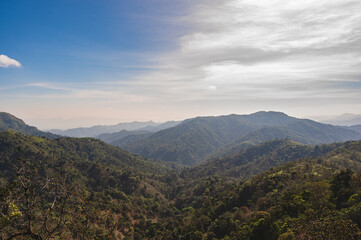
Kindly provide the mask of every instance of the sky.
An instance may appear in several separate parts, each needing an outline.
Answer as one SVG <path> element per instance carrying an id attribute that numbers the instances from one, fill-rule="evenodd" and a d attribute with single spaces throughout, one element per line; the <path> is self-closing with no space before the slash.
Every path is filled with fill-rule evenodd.
<path id="1" fill-rule="evenodd" d="M 238 114 L 246 114 L 258 111 L 281 111 L 296 117 L 335 115 L 346 113 L 361 114 L 361 1 L 357 0 L 132 0 L 64 0 L 60 1 L 38 0 L 0 0 L 0 111 L 8 112 L 41 129 L 66 128 L 134 121 L 156 121 L 179 120 L 199 116 Z"/>

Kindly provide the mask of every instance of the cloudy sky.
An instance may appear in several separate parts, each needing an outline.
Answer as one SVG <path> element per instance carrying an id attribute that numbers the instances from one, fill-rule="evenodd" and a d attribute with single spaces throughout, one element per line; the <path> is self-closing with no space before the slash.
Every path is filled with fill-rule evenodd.
<path id="1" fill-rule="evenodd" d="M 0 23 L 0 44 L 0 111 L 9 112 L 43 129 L 107 124 L 137 120 L 152 120 L 157 121 L 178 120 L 201 115 L 244 114 L 262 110 L 282 111 L 292 116 L 335 115 L 346 113 L 361 114 L 361 1 L 357 0 L 156 0 L 69 0 L 59 1 L 37 0 L 0 0 Z"/>

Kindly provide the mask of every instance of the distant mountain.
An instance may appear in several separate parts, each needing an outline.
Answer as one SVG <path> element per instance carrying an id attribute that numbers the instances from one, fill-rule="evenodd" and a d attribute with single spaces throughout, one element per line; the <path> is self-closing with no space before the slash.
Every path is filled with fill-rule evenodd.
<path id="1" fill-rule="evenodd" d="M 93 138 L 64 138 L 52 139 L 29 136 L 14 132 L 1 132 L 0 137 L 0 201 L 1 239 L 51 239 L 63 236 L 68 239 L 93 239 L 95 235 L 99 239 L 235 239 L 239 240 L 254 239 L 361 239 L 361 197 L 361 141 L 355 141 L 318 146 L 309 146 L 288 140 L 275 140 L 251 147 L 226 158 L 211 161 L 186 170 L 181 175 L 160 163 L 145 159 Z M 270 169 L 249 179 L 246 174 L 252 175 L 270 168 Z"/>
<path id="2" fill-rule="evenodd" d="M 108 143 L 116 142 L 117 141 L 121 141 L 126 137 L 131 135 L 132 136 L 146 135 L 150 133 L 155 132 L 169 128 L 177 125 L 182 121 L 170 121 L 158 125 L 152 126 L 148 126 L 135 130 L 131 131 L 123 130 L 119 132 L 109 133 L 104 133 L 94 137 L 100 139 Z"/>
<path id="3" fill-rule="evenodd" d="M 135 121 L 135 122 L 124 123 L 120 123 L 115 125 L 101 125 L 85 128 L 85 127 L 69 129 L 67 130 L 60 130 L 54 129 L 49 131 L 52 133 L 71 137 L 95 137 L 101 134 L 106 133 L 113 133 L 118 132 L 124 130 L 131 131 L 136 130 L 147 127 L 156 126 L 160 124 L 152 121 L 144 122 L 139 122 Z"/>
<path id="4" fill-rule="evenodd" d="M 317 144 L 337 142 L 344 142 L 344 141 L 361 139 L 359 133 L 355 129 L 339 127 L 327 124 L 323 124 L 309 120 L 303 119 L 299 119 L 283 126 L 266 126 L 251 132 L 231 143 L 219 150 L 213 155 L 217 157 L 229 155 L 247 147 L 274 139 L 289 139 L 306 144 Z"/>
<path id="5" fill-rule="evenodd" d="M 109 143 L 123 139 L 128 136 L 132 135 L 133 136 L 141 135 L 150 133 L 149 131 L 143 130 L 136 130 L 132 131 L 122 130 L 123 131 L 112 133 L 105 133 L 101 134 L 96 137 L 97 138 L 107 143 Z"/>
<path id="6" fill-rule="evenodd" d="M 58 136 L 47 132 L 43 132 L 39 130 L 35 127 L 27 125 L 24 121 L 8 113 L 4 112 L 0 112 L 0 132 L 9 131 L 13 131 L 22 133 L 28 135 L 36 136 L 41 137 L 56 138 L 60 136 Z"/>
<path id="7" fill-rule="evenodd" d="M 194 167 L 186 170 L 183 172 L 183 176 L 192 176 L 193 178 L 204 177 L 215 175 L 225 177 L 231 177 L 244 180 L 248 179 L 253 176 L 285 163 L 305 158 L 314 157 L 320 157 L 325 155 L 341 145 L 341 143 L 334 144 L 310 146 L 289 140 L 280 139 L 278 140 L 271 140 L 258 145 L 247 148 L 229 156 L 217 159 L 209 160 Z"/>
<path id="8" fill-rule="evenodd" d="M 323 123 L 331 124 L 335 125 L 348 126 L 357 125 L 361 125 L 361 115 L 345 113 L 345 114 L 320 121 Z"/>
<path id="9" fill-rule="evenodd" d="M 354 131 L 356 131 L 360 133 L 361 133 L 361 124 L 359 125 L 355 125 L 348 127 L 350 129 Z"/>
<path id="10" fill-rule="evenodd" d="M 158 125 L 150 126 L 150 125 L 139 129 L 137 130 L 141 130 L 151 132 L 155 132 L 166 129 L 172 127 L 173 127 L 181 123 L 183 121 L 167 121 L 169 122 L 162 123 Z"/>
<path id="11" fill-rule="evenodd" d="M 214 117 L 199 117 L 186 120 L 176 126 L 149 135 L 129 136 L 124 138 L 119 141 L 112 142 L 112 144 L 146 157 L 158 159 L 165 161 L 177 162 L 186 165 L 193 165 L 202 161 L 225 148 L 231 148 L 231 151 L 226 151 L 227 155 L 243 148 L 273 139 L 285 138 L 307 144 L 317 144 L 339 142 L 357 139 L 361 139 L 361 134 L 352 130 L 330 125 L 318 123 L 314 121 L 303 119 L 298 119 L 279 112 L 259 112 L 249 115 L 233 115 Z"/>

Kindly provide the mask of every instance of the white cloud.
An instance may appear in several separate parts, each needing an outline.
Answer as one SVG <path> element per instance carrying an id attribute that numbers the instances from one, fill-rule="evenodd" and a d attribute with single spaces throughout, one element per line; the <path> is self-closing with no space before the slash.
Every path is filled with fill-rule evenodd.
<path id="1" fill-rule="evenodd" d="M 20 63 L 17 61 L 8 57 L 9 56 L 4 55 L 0 55 L 0 67 L 21 67 L 21 63 Z"/>
<path id="2" fill-rule="evenodd" d="M 212 91 L 218 90 L 217 89 L 217 87 L 213 85 L 211 85 L 207 87 L 207 90 Z"/>
<path id="3" fill-rule="evenodd" d="M 306 1 L 290 0 L 254 0 L 250 1 L 228 0 L 221 4 L 217 1 L 209 1 L 200 3 L 192 15 L 190 20 L 197 25 L 195 32 L 183 37 L 182 42 L 183 51 L 208 50 L 214 50 L 228 48 L 236 49 L 240 47 L 255 48 L 261 49 L 267 51 L 290 50 L 308 47 L 315 48 L 321 48 L 333 46 L 346 42 L 355 37 L 359 37 L 361 10 L 359 1 L 352 0 L 338 1 L 340 0 L 320 1 L 310 0 Z"/>
<path id="4" fill-rule="evenodd" d="M 68 86 L 38 83 L 32 87 L 53 89 L 54 93 L 38 98 L 48 98 L 71 99 L 80 104 L 84 100 L 92 102 L 91 106 L 112 106 L 117 109 L 123 109 L 133 116 L 138 109 L 143 109 L 142 116 L 146 111 L 150 117 L 165 115 L 164 120 L 173 118 L 167 113 L 176 113 L 178 117 L 200 115 L 236 112 L 253 112 L 259 110 L 274 110 L 287 111 L 290 115 L 300 109 L 309 115 L 315 113 L 320 114 L 324 111 L 331 111 L 339 113 L 346 111 L 353 112 L 357 109 L 361 109 L 361 0 L 355 0 L 199 0 L 191 1 L 190 14 L 179 21 L 187 24 L 188 33 L 178 39 L 178 47 L 171 52 L 151 55 L 148 60 L 150 68 L 144 73 L 125 80 L 107 79 L 96 84 L 74 85 Z"/>
<path id="5" fill-rule="evenodd" d="M 275 99 L 294 98 L 347 98 L 351 89 L 346 83 L 360 83 L 361 31 L 361 2 L 357 0 L 230 0 L 223 1 L 212 0 L 203 0 L 195 3 L 186 21 L 191 27 L 191 31 L 179 39 L 179 49 L 156 58 L 161 68 L 136 78 L 134 93 L 149 95 L 168 101 L 174 99 L 185 101 L 224 99 L 236 101 L 257 98 Z M 351 91 L 361 93 L 361 88 L 354 87 Z M 210 95 L 208 90 L 213 90 L 214 94 Z"/>

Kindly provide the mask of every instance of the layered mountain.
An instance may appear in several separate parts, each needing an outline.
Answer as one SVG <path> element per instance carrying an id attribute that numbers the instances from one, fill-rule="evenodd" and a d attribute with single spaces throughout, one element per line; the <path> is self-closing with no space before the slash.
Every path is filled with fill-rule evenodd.
<path id="1" fill-rule="evenodd" d="M 8 113 L 4 112 L 0 112 L 0 132 L 9 131 L 13 131 L 22 133 L 28 135 L 36 136 L 41 137 L 56 138 L 60 136 L 46 132 L 41 131 L 39 130 L 35 127 L 27 125 L 24 121 Z"/>
<path id="2" fill-rule="evenodd" d="M 361 124 L 359 125 L 355 125 L 348 127 L 350 129 L 358 132 L 361 133 Z"/>
<path id="3" fill-rule="evenodd" d="M 163 123 L 156 123 L 152 121 L 143 122 L 133 121 L 135 122 L 123 123 L 119 123 L 115 125 L 101 125 L 90 127 L 85 127 L 75 128 L 64 130 L 55 129 L 49 130 L 52 133 L 64 136 L 73 137 L 93 137 L 102 139 L 106 134 L 110 134 L 115 133 L 121 132 L 119 135 L 121 139 L 123 135 L 123 131 L 141 131 L 154 132 L 168 128 L 176 125 L 180 123 L 179 121 L 171 121 Z M 118 140 L 117 135 L 115 134 L 111 137 L 113 141 Z M 107 139 L 110 137 L 105 137 Z"/>
<path id="4" fill-rule="evenodd" d="M 107 143 L 110 143 L 115 141 L 120 140 L 128 136 L 134 136 L 147 134 L 151 134 L 151 132 L 144 130 L 136 130 L 132 131 L 122 130 L 123 131 L 112 133 L 104 133 L 97 136 L 96 138 L 101 140 Z"/>
<path id="5" fill-rule="evenodd" d="M 183 121 L 166 121 L 168 122 L 160 123 L 161 124 L 147 126 L 139 129 L 137 130 L 142 131 L 155 132 L 166 129 L 172 127 L 173 127 L 181 123 Z"/>
<path id="6" fill-rule="evenodd" d="M 128 136 L 147 135 L 165 129 L 178 125 L 181 121 L 170 121 L 157 125 L 153 126 L 149 126 L 143 127 L 139 129 L 131 131 L 123 130 L 118 132 L 110 133 L 104 133 L 94 137 L 100 139 L 108 143 L 111 143 L 116 141 L 120 141 L 126 137 Z"/>
<path id="7" fill-rule="evenodd" d="M 187 169 L 181 174 L 184 176 L 203 177 L 215 175 L 223 177 L 230 177 L 245 180 L 253 176 L 285 163 L 295 161 L 299 159 L 322 157 L 324 156 L 336 148 L 342 145 L 341 143 L 328 144 L 322 145 L 308 145 L 299 143 L 291 140 L 281 139 L 277 139 L 258 144 L 260 145 L 251 146 L 238 152 L 228 156 L 220 158 L 209 160 L 198 165 L 192 168 Z"/>
<path id="8" fill-rule="evenodd" d="M 274 126 L 265 126 L 249 133 L 224 147 L 216 152 L 213 156 L 225 156 L 234 153 L 240 149 L 274 139 L 290 139 L 302 143 L 311 145 L 324 143 L 341 142 L 360 139 L 359 132 L 349 127 L 347 128 L 320 123 L 305 119 L 298 119 L 286 125 Z"/>
<path id="9" fill-rule="evenodd" d="M 203 167 L 189 168 L 189 174 L 180 175 L 158 163 L 147 160 L 93 138 L 66 138 L 52 139 L 29 136 L 13 132 L 2 132 L 0 136 L 0 214 L 1 226 L 0 237 L 4 239 L 49 239 L 63 236 L 67 239 L 115 239 L 230 239 L 236 240 L 259 239 L 360 239 L 361 190 L 361 140 L 313 147 L 287 140 L 276 140 L 250 147 L 228 158 L 220 159 L 216 165 L 204 165 L 204 173 L 196 174 Z M 233 175 L 233 169 L 239 173 L 257 169 L 261 171 L 272 168 L 251 178 Z M 236 169 L 242 165 L 253 163 L 248 169 Z M 212 168 L 218 168 L 226 174 L 217 171 Z M 279 167 L 271 167 L 286 162 Z"/>
<path id="10" fill-rule="evenodd" d="M 359 114 L 354 114 L 346 113 L 344 114 L 330 118 L 324 119 L 321 122 L 329 124 L 344 126 L 360 125 L 361 123 L 361 115 Z"/>
<path id="11" fill-rule="evenodd" d="M 216 156 L 225 156 L 231 154 L 249 146 L 273 139 L 287 139 L 306 144 L 319 144 L 361 139 L 361 134 L 355 131 L 336 126 L 328 125 L 305 119 L 298 119 L 279 112 L 259 112 L 249 115 L 233 115 L 214 117 L 199 117 L 183 121 L 181 124 L 152 134 L 146 134 L 135 136 L 129 136 L 110 143 L 132 152 L 134 152 L 146 157 L 158 159 L 165 161 L 177 162 L 186 165 L 193 165 L 202 161 L 216 154 Z"/>
<path id="12" fill-rule="evenodd" d="M 146 127 L 159 125 L 156 123 L 151 121 L 145 122 L 139 122 L 135 121 L 135 122 L 124 123 L 120 123 L 115 125 L 101 125 L 90 127 L 85 127 L 75 128 L 64 130 L 54 129 L 50 130 L 50 132 L 56 134 L 64 136 L 75 137 L 95 137 L 101 134 L 106 133 L 111 133 L 118 132 L 124 130 L 131 131 Z"/>

